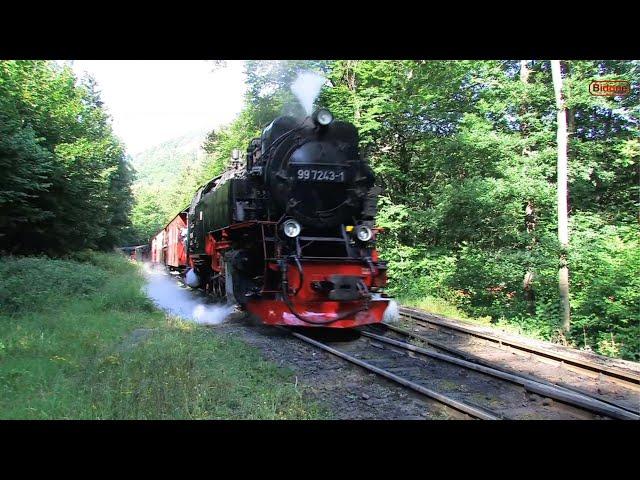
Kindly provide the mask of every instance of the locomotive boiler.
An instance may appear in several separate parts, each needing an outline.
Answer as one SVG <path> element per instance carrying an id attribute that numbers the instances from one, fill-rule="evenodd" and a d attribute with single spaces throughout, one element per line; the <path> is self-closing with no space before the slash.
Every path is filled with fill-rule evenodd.
<path id="1" fill-rule="evenodd" d="M 386 264 L 378 258 L 375 242 L 380 229 L 375 227 L 376 204 L 380 189 L 376 186 L 373 172 L 360 154 L 358 132 L 352 124 L 334 120 L 329 110 L 321 109 L 305 119 L 283 116 L 277 118 L 264 129 L 261 136 L 251 141 L 245 156 L 246 163 L 241 165 L 235 152 L 233 167 L 200 188 L 180 218 L 186 218 L 186 228 L 173 230 L 183 244 L 184 256 L 182 272 L 186 284 L 238 305 L 258 317 L 266 324 L 344 328 L 381 321 L 389 301 L 382 288 L 386 285 Z M 166 252 L 166 258 L 179 258 Z"/>

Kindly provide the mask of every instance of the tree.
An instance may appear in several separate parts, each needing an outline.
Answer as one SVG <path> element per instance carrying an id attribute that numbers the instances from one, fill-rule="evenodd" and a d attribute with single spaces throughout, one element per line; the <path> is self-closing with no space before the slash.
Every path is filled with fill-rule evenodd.
<path id="1" fill-rule="evenodd" d="M 0 165 L 5 173 L 0 181 L 0 212 L 0 251 L 15 253 L 45 252 L 51 254 L 62 254 L 79 248 L 110 248 L 119 242 L 121 234 L 127 226 L 131 199 L 130 186 L 132 177 L 127 170 L 124 149 L 114 136 L 94 81 L 89 77 L 78 82 L 70 68 L 45 61 L 0 61 Z"/>
<path id="2" fill-rule="evenodd" d="M 568 161 L 567 154 L 567 112 L 562 89 L 563 85 L 560 60 L 552 60 L 551 65 L 557 112 L 557 197 L 558 219 L 558 237 L 561 247 L 559 277 L 559 285 L 561 309 L 561 326 L 563 331 L 568 333 L 570 328 L 569 271 L 567 261 L 567 250 L 569 245 L 568 214 L 567 165 Z"/>
<path id="3" fill-rule="evenodd" d="M 523 99 L 520 108 L 520 131 L 522 136 L 527 137 L 529 133 L 528 124 L 526 120 L 529 105 L 527 100 L 528 94 L 527 88 L 531 72 L 528 60 L 520 60 L 520 80 L 523 87 Z M 529 305 L 529 313 L 535 314 L 535 293 L 533 285 L 535 274 L 530 265 L 525 265 L 525 272 L 523 280 L 523 284 L 524 296 Z M 524 220 L 526 227 L 527 234 L 531 236 L 531 244 L 530 248 L 534 248 L 536 240 L 535 236 L 536 218 L 535 203 L 530 197 L 524 205 Z M 529 147 L 527 139 L 524 137 L 522 155 L 529 155 L 532 153 Z"/>

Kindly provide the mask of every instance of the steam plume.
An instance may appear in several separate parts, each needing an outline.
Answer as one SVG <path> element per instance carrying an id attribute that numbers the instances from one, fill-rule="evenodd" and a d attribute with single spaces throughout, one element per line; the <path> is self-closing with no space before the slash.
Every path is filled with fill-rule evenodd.
<path id="1" fill-rule="evenodd" d="M 313 111 L 313 105 L 319 94 L 322 87 L 325 83 L 327 79 L 323 76 L 313 72 L 304 71 L 304 72 L 299 73 L 296 79 L 291 86 L 292 91 L 299 101 L 307 115 L 311 115 Z"/>

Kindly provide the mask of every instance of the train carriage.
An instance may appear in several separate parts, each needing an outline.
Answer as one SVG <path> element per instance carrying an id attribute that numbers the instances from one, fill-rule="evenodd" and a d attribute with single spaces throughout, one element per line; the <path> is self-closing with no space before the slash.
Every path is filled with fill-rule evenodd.
<path id="1" fill-rule="evenodd" d="M 187 266 L 187 209 L 177 215 L 151 239 L 150 246 L 152 263 L 163 264 L 171 270 L 184 271 Z"/>
<path id="2" fill-rule="evenodd" d="M 187 212 L 185 211 L 180 213 L 169 222 L 165 229 L 166 248 L 165 253 L 165 263 L 170 269 L 183 270 L 187 264 Z"/>

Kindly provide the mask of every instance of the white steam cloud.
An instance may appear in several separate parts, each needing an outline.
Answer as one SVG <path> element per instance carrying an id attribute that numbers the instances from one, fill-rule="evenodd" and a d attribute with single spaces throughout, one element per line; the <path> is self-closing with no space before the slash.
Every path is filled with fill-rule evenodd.
<path id="1" fill-rule="evenodd" d="M 205 325 L 214 325 L 222 323 L 234 310 L 233 305 L 217 305 L 207 304 L 192 291 L 179 285 L 177 279 L 163 271 L 156 270 L 149 264 L 145 264 L 144 272 L 147 280 L 145 287 L 145 292 L 158 307 L 166 312 L 190 321 Z"/>
<path id="2" fill-rule="evenodd" d="M 399 322 L 400 318 L 398 305 L 395 300 L 390 300 L 388 305 L 384 313 L 382 322 L 388 324 L 394 324 Z"/>
<path id="3" fill-rule="evenodd" d="M 327 79 L 323 76 L 313 72 L 304 71 L 298 74 L 296 79 L 291 86 L 291 90 L 297 98 L 304 109 L 307 115 L 311 115 L 313 111 L 313 105 L 319 94 L 322 87 L 325 83 Z"/>

